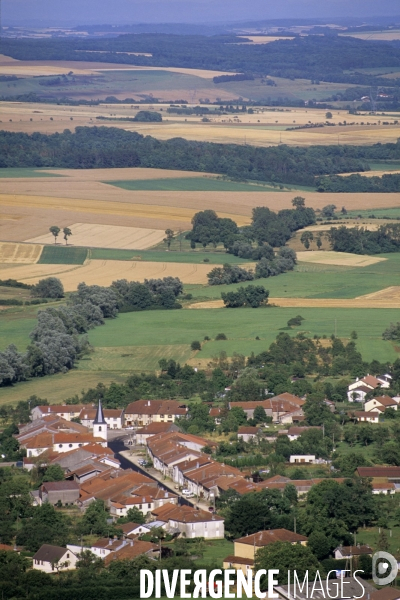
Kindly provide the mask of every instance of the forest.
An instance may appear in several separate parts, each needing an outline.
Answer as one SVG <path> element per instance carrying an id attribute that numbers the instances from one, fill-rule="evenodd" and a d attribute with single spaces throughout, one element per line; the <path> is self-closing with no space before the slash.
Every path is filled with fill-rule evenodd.
<path id="1" fill-rule="evenodd" d="M 289 78 L 298 78 L 363 85 L 387 85 L 388 79 L 360 72 L 356 69 L 400 66 L 400 49 L 395 44 L 360 40 L 355 38 L 330 35 L 313 35 L 278 41 L 263 45 L 237 45 L 244 40 L 233 35 L 202 36 L 198 35 L 130 34 L 106 39 L 37 39 L 4 39 L 2 53 L 20 60 L 53 60 L 98 61 L 100 56 L 94 51 L 102 51 L 101 60 L 105 62 L 115 62 L 145 66 L 178 67 L 234 71 L 256 75 L 266 75 Z M 135 56 L 118 52 L 144 52 L 153 56 Z"/>
<path id="2" fill-rule="evenodd" d="M 49 135 L 38 133 L 29 134 L 0 131 L 0 168 L 22 167 L 90 168 L 140 167 L 208 172 L 222 174 L 237 180 L 250 180 L 299 185 L 315 186 L 317 177 L 370 170 L 368 160 L 395 160 L 400 158 L 400 142 L 365 146 L 326 146 L 292 147 L 285 145 L 266 148 L 229 144 L 189 141 L 179 138 L 161 141 L 151 137 L 110 127 L 77 127 L 74 134 L 69 130 Z"/>

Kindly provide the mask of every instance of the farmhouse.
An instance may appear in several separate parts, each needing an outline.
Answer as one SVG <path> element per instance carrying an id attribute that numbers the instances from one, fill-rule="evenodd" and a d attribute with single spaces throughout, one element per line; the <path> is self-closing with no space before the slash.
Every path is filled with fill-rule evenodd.
<path id="1" fill-rule="evenodd" d="M 45 544 L 43 544 L 33 557 L 33 569 L 39 570 L 48 573 L 55 573 L 62 571 L 72 570 L 76 568 L 77 558 L 76 554 L 67 548 Z"/>
<path id="2" fill-rule="evenodd" d="M 289 393 L 285 393 L 268 399 L 248 402 L 229 402 L 229 409 L 236 407 L 242 407 L 248 419 L 254 418 L 254 411 L 257 406 L 263 407 L 267 416 L 271 417 L 274 422 L 291 423 L 303 420 L 304 414 L 303 416 L 302 406 L 304 405 L 305 401 Z"/>
<path id="3" fill-rule="evenodd" d="M 262 430 L 258 427 L 244 426 L 240 426 L 237 434 L 239 439 L 243 440 L 244 442 L 257 441 L 259 436 Z"/>
<path id="4" fill-rule="evenodd" d="M 43 483 L 39 489 L 39 505 L 48 502 L 53 505 L 60 503 L 65 506 L 66 505 L 75 504 L 79 498 L 79 485 L 74 481 L 57 481 L 53 482 L 49 482 Z"/>
<path id="5" fill-rule="evenodd" d="M 125 424 L 128 426 L 136 425 L 140 427 L 145 426 L 153 422 L 162 422 L 173 423 L 177 418 L 186 417 L 188 409 L 185 404 L 172 400 L 139 400 L 128 405 L 125 410 Z"/>
<path id="6" fill-rule="evenodd" d="M 359 545 L 355 546 L 341 546 L 337 547 L 334 551 L 334 559 L 343 559 L 356 557 L 364 555 L 372 556 L 373 550 L 369 546 L 365 545 Z"/>
<path id="7" fill-rule="evenodd" d="M 256 551 L 275 542 L 287 542 L 293 545 L 296 544 L 307 545 L 307 537 L 294 533 L 285 529 L 277 529 L 273 530 L 265 530 L 238 539 L 234 541 L 234 554 L 225 558 L 222 566 L 226 569 L 230 568 L 243 571 L 245 574 L 249 568 L 253 568 Z"/>
<path id="8" fill-rule="evenodd" d="M 209 512 L 184 505 L 182 506 L 176 506 L 171 504 L 167 504 L 162 507 L 152 511 L 152 515 L 158 519 L 164 520 L 168 522 L 168 531 L 177 533 L 187 538 L 202 537 L 210 539 L 222 539 L 224 536 L 224 518 Z"/>

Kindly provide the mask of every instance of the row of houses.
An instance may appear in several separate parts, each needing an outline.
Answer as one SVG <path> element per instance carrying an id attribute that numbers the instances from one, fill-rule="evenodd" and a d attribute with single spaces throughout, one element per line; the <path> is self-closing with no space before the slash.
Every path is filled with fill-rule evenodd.
<path id="1" fill-rule="evenodd" d="M 186 405 L 181 402 L 173 400 L 140 400 L 131 403 L 124 409 L 103 409 L 103 416 L 109 429 L 120 429 L 125 426 L 137 426 L 141 427 L 153 423 L 173 423 L 176 419 L 187 416 L 188 409 Z M 33 408 L 31 412 L 31 416 L 32 422 L 42 419 L 47 416 L 55 417 L 59 417 L 70 422 L 77 419 L 84 426 L 91 430 L 95 421 L 97 408 L 93 405 L 41 405 Z"/>

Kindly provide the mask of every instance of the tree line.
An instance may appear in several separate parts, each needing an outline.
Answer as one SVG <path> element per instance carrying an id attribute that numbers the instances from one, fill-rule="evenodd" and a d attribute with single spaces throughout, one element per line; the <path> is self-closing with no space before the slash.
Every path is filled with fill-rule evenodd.
<path id="1" fill-rule="evenodd" d="M 74 134 L 67 129 L 62 133 L 48 135 L 39 133 L 29 134 L 0 131 L 0 168 L 17 167 L 98 168 L 127 167 L 138 167 L 187 170 L 222 174 L 235 179 L 315 186 L 316 177 L 369 170 L 368 160 L 400 159 L 400 142 L 393 144 L 378 144 L 369 147 L 359 146 L 326 146 L 292 147 L 284 145 L 266 148 L 231 144 L 190 141 L 179 138 L 164 141 L 111 127 L 77 127 Z"/>
<path id="2" fill-rule="evenodd" d="M 95 51 L 101 51 L 103 61 L 157 67 L 181 67 L 250 73 L 260 76 L 273 76 L 293 79 L 299 78 L 317 81 L 339 82 L 369 86 L 388 85 L 387 79 L 360 72 L 367 64 L 369 68 L 400 66 L 400 50 L 394 44 L 355 39 L 349 36 L 312 35 L 277 41 L 264 45 L 243 44 L 243 38 L 232 35 L 175 35 L 142 33 L 133 35 L 121 35 L 115 38 L 91 39 L 5 39 L 3 53 L 20 60 L 52 60 L 99 61 L 99 55 Z M 151 56 L 134 56 L 133 52 L 151 53 Z"/>
<path id="3" fill-rule="evenodd" d="M 400 248 L 400 224 L 385 224 L 380 226 L 374 232 L 362 227 L 348 228 L 344 226 L 337 227 L 333 227 L 329 230 L 328 237 L 332 250 L 339 252 L 346 252 L 358 254 L 378 254 L 383 253 L 398 252 Z"/>
<path id="4" fill-rule="evenodd" d="M 338 193 L 365 192 L 395 193 L 400 191 L 400 175 L 396 174 L 386 174 L 379 176 L 366 177 L 359 174 L 354 174 L 345 177 L 333 176 L 317 178 L 316 182 L 317 188 L 319 192 L 334 192 Z"/>
<path id="5" fill-rule="evenodd" d="M 109 288 L 96 285 L 89 286 L 84 283 L 79 284 L 76 292 L 70 294 L 65 305 L 49 307 L 38 312 L 36 326 L 30 334 L 31 342 L 25 352 L 19 352 L 14 344 L 10 344 L 0 355 L 0 386 L 11 385 L 32 377 L 38 377 L 67 371 L 73 368 L 77 360 L 90 351 L 90 344 L 84 334 L 94 327 L 104 324 L 106 318 L 115 318 L 119 312 L 127 312 L 139 310 L 182 308 L 176 299 L 183 291 L 183 284 L 178 278 L 168 277 L 163 279 L 149 279 L 143 283 L 120 280 L 114 281 Z M 41 280 L 32 288 L 32 292 L 47 298 L 61 298 L 65 295 L 60 279 L 52 277 Z"/>

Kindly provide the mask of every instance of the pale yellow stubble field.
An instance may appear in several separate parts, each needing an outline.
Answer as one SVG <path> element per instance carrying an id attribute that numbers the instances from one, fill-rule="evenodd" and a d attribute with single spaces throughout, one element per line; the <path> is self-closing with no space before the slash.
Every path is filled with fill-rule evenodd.
<path id="1" fill-rule="evenodd" d="M 74 130 L 78 126 L 110 126 L 153 136 L 159 139 L 169 139 L 175 137 L 183 137 L 190 140 L 245 144 L 261 146 L 275 146 L 281 143 L 292 145 L 371 144 L 379 142 L 396 142 L 400 134 L 400 124 L 393 123 L 400 120 L 400 113 L 387 115 L 363 113 L 359 115 L 349 115 L 347 111 L 331 110 L 332 118 L 328 121 L 336 125 L 305 129 L 295 129 L 290 132 L 286 129 L 312 124 L 325 124 L 327 110 L 316 109 L 284 108 L 277 110 L 256 107 L 253 115 L 241 112 L 209 118 L 209 122 L 203 122 L 202 117 L 173 115 L 166 112 L 169 105 L 140 105 L 140 110 L 162 110 L 163 123 L 139 123 L 96 119 L 101 116 L 111 119 L 134 117 L 139 109 L 129 105 L 109 105 L 69 107 L 35 103 L 3 102 L 0 106 L 1 129 L 12 131 L 52 133 L 66 129 Z M 383 125 L 384 120 L 390 125 Z"/>
<path id="2" fill-rule="evenodd" d="M 44 277 L 55 276 L 61 280 L 66 291 L 75 291 L 79 283 L 84 282 L 88 285 L 95 285 L 110 286 L 113 281 L 120 279 L 127 279 L 131 281 L 144 281 L 144 279 L 169 277 L 179 277 L 184 284 L 207 284 L 207 275 L 213 267 L 223 265 L 214 265 L 183 263 L 144 262 L 134 261 L 106 260 L 87 260 L 84 265 L 51 265 L 45 264 L 15 265 L 0 266 L 0 279 L 12 278 L 25 283 L 34 284 Z"/>

